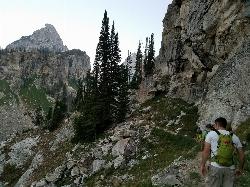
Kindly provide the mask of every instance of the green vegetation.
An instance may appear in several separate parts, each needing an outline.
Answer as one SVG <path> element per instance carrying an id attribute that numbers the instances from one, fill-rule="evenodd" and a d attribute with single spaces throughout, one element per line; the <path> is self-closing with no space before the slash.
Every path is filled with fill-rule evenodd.
<path id="1" fill-rule="evenodd" d="M 44 134 L 44 139 L 39 146 L 41 146 L 39 150 L 43 152 L 44 154 L 44 161 L 43 161 L 41 166 L 33 171 L 33 173 L 32 177 L 30 181 L 38 181 L 42 178 L 46 176 L 47 173 L 54 171 L 57 166 L 58 168 L 58 163 L 62 163 L 65 161 L 66 157 L 66 153 L 71 151 L 73 148 L 74 146 L 75 145 L 67 141 L 58 145 L 59 147 L 54 151 L 50 151 L 50 147 L 49 142 L 53 140 L 54 139 L 54 135 L 51 133 L 48 134 Z M 60 180 L 62 181 L 58 181 L 58 186 L 62 186 L 68 184 L 69 181 L 67 176 L 64 178 Z"/>
<path id="2" fill-rule="evenodd" d="M 25 80 L 24 84 L 21 88 L 20 90 L 20 94 L 22 98 L 27 105 L 33 109 L 35 109 L 41 106 L 43 110 L 44 111 L 48 112 L 49 108 L 50 106 L 51 108 L 52 103 L 49 102 L 46 96 L 46 92 L 45 89 L 36 87 L 35 83 L 34 85 L 34 80 L 37 78 L 34 76 L 33 77 L 26 80 Z"/>
<path id="3" fill-rule="evenodd" d="M 195 172 L 191 172 L 189 175 L 189 176 L 191 180 L 195 180 L 200 181 L 201 179 L 201 177 L 199 173 Z"/>
<path id="4" fill-rule="evenodd" d="M 8 163 L 4 167 L 3 172 L 0 176 L 0 181 L 8 182 L 8 185 L 6 186 L 14 186 L 18 180 L 21 176 L 23 172 L 22 173 L 22 169 L 18 168 L 15 167 L 15 166 Z"/>
<path id="5" fill-rule="evenodd" d="M 141 159 L 138 165 L 134 166 L 128 173 L 131 174 L 138 180 L 135 181 L 130 181 L 129 185 L 134 186 L 140 186 L 140 184 L 150 179 L 157 171 L 165 168 L 176 159 L 182 156 L 182 158 L 192 158 L 196 155 L 198 151 L 196 142 L 190 137 L 185 137 L 181 135 L 174 135 L 164 131 L 164 130 L 158 128 L 154 128 L 150 135 L 147 139 L 143 139 L 141 145 L 143 146 L 140 148 L 141 152 L 139 154 L 141 158 L 145 154 L 144 150 L 148 150 L 147 154 L 151 156 L 145 160 Z"/>
<path id="6" fill-rule="evenodd" d="M 5 80 L 0 80 L 0 105 L 3 105 L 8 103 L 13 100 L 19 101 L 18 100 L 17 96 L 10 88 L 9 83 Z"/>
<path id="7" fill-rule="evenodd" d="M 244 187 L 245 187 L 249 186 L 250 182 L 250 143 L 249 145 L 250 141 L 249 137 L 250 131 L 250 118 L 243 122 L 242 122 L 239 126 L 236 131 L 236 135 L 238 135 L 241 141 L 241 142 L 246 140 L 247 144 L 244 148 L 245 149 L 245 153 L 246 157 L 245 158 L 245 162 L 244 175 L 240 176 L 237 180 L 237 186 Z"/>
<path id="8" fill-rule="evenodd" d="M 57 185 L 55 186 L 60 186 L 69 185 L 73 183 L 75 181 L 71 181 L 73 180 L 69 177 L 63 177 L 63 178 L 55 183 Z"/>
<path id="9" fill-rule="evenodd" d="M 77 89 L 78 87 L 78 81 L 77 80 L 73 78 L 69 78 L 68 82 L 69 86 L 73 87 L 71 88 Z"/>
<path id="10" fill-rule="evenodd" d="M 155 68 L 155 58 L 154 41 L 154 34 L 152 33 L 150 38 L 147 37 L 146 40 L 146 44 L 145 48 L 143 65 L 144 69 L 145 77 L 146 77 L 153 74 L 153 72 Z"/>
<path id="11" fill-rule="evenodd" d="M 180 99 L 173 99 L 160 96 L 152 99 L 143 104 L 141 108 L 132 115 L 133 118 L 146 120 L 140 125 L 143 126 L 155 124 L 149 136 L 144 138 L 144 133 L 142 130 L 139 148 L 134 158 L 139 163 L 131 167 L 125 166 L 116 170 L 114 167 L 100 171 L 86 180 L 86 184 L 89 186 L 96 186 L 97 182 L 105 186 L 114 186 L 114 184 L 109 184 L 109 181 L 113 181 L 113 176 L 121 176 L 125 174 L 131 175 L 135 178 L 124 181 L 117 182 L 117 186 L 132 187 L 152 186 L 151 181 L 151 177 L 167 167 L 176 159 L 180 157 L 183 159 L 193 159 L 199 151 L 199 146 L 193 138 L 193 134 L 195 133 L 196 125 L 196 121 L 198 117 L 197 108 L 191 104 L 189 104 Z M 175 119 L 181 114 L 181 111 L 186 114 L 181 117 L 179 122 L 170 127 L 166 127 L 167 121 Z M 197 180 L 198 183 L 200 179 L 197 173 L 192 173 L 190 178 Z M 180 127 L 184 129 L 180 129 L 178 133 L 172 133 L 175 129 Z M 142 109 L 152 106 L 150 110 L 146 112 Z M 104 176 L 105 180 L 100 180 L 100 175 Z"/>
<path id="12" fill-rule="evenodd" d="M 4 186 L 10 187 L 14 186 L 18 181 L 18 180 L 29 167 L 32 161 L 33 160 L 29 159 L 20 167 L 18 167 L 9 163 L 7 163 L 4 165 L 3 172 L 0 176 L 0 181 L 1 181 L 8 184 Z"/>
<path id="13" fill-rule="evenodd" d="M 88 72 L 85 81 L 84 89 L 80 84 L 79 86 L 74 108 L 80 112 L 80 117 L 78 116 L 74 122 L 75 136 L 76 141 L 94 140 L 97 134 L 101 134 L 111 126 L 112 124 L 124 121 L 129 108 L 128 103 L 129 103 L 128 90 L 128 67 L 123 65 L 119 65 L 121 58 L 119 46 L 119 42 L 118 33 L 115 31 L 114 22 L 113 22 L 111 30 L 109 24 L 109 18 L 106 11 L 105 11 L 100 34 L 99 41 L 97 46 L 95 59 L 94 63 L 93 72 Z"/>
<path id="14" fill-rule="evenodd" d="M 56 130 L 59 126 L 60 124 L 68 114 L 67 97 L 67 89 L 65 84 L 63 87 L 62 98 L 57 98 L 53 110 L 50 107 L 48 113 L 46 117 L 47 121 L 47 128 L 51 131 L 52 131 Z"/>
<path id="15" fill-rule="evenodd" d="M 141 43 L 139 40 L 139 43 L 136 56 L 135 68 L 135 72 L 132 78 L 132 80 L 130 84 L 131 88 L 134 89 L 138 89 L 140 84 L 141 84 L 142 78 L 142 67 L 143 57 L 141 49 Z"/>
<path id="16" fill-rule="evenodd" d="M 192 104 L 189 104 L 181 99 L 175 98 L 169 98 L 160 96 L 152 99 L 143 104 L 142 109 L 147 107 L 150 106 L 152 107 L 151 111 L 155 111 L 151 120 L 155 122 L 157 126 L 164 128 L 166 127 L 169 130 L 175 132 L 180 128 L 180 129 L 178 133 L 184 135 L 188 135 L 192 137 L 195 135 L 197 126 L 196 125 L 196 120 L 197 122 L 199 116 L 198 113 L 198 108 Z M 174 124 L 167 126 L 169 123 L 169 121 L 177 119 L 181 114 L 182 112 L 183 114 L 184 115 L 180 117 L 180 121 L 176 124 Z"/>

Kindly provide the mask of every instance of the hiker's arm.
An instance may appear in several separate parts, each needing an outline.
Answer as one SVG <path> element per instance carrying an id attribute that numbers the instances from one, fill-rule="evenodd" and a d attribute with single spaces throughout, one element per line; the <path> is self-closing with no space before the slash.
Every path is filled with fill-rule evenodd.
<path id="1" fill-rule="evenodd" d="M 238 149 L 239 159 L 239 163 L 240 161 L 239 166 L 239 170 L 242 171 L 243 171 L 244 165 L 245 158 L 244 160 L 245 157 L 244 152 L 242 148 L 240 148 Z"/>
<path id="2" fill-rule="evenodd" d="M 205 165 L 207 160 L 208 160 L 208 159 L 210 155 L 210 151 L 211 145 L 209 143 L 205 142 L 204 144 L 204 148 L 202 154 L 202 158 L 201 165 Z"/>
<path id="3" fill-rule="evenodd" d="M 202 159 L 200 168 L 201 170 L 202 175 L 205 175 L 207 171 L 206 170 L 206 162 L 208 159 L 210 155 L 210 153 L 211 145 L 209 143 L 205 142 L 204 144 L 204 148 L 202 154 Z"/>

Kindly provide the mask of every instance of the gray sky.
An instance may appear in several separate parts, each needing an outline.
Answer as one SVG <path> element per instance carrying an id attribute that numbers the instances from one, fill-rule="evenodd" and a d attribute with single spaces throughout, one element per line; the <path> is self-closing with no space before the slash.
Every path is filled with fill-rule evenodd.
<path id="1" fill-rule="evenodd" d="M 77 48 L 87 52 L 91 59 L 92 63 L 94 59 L 95 51 L 98 40 L 101 27 L 101 23 L 105 9 L 107 10 L 111 23 L 114 19 L 116 31 L 119 33 L 120 47 L 122 54 L 122 58 L 125 59 L 128 50 L 135 52 L 138 46 L 138 42 L 140 39 L 143 43 L 146 37 L 153 33 L 155 34 L 155 45 L 156 55 L 158 55 L 163 27 L 162 26 L 162 21 L 167 10 L 168 5 L 173 0 L 0 0 L 0 45 L 3 49 L 10 43 L 18 39 L 22 36 L 30 35 L 36 30 L 43 27 L 47 23 L 54 25 L 61 37 L 65 45 L 70 49 Z"/>

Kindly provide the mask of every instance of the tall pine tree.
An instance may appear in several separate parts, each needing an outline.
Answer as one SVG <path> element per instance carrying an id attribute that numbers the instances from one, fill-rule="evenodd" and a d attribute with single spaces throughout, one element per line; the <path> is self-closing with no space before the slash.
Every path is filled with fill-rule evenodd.
<path id="1" fill-rule="evenodd" d="M 134 74 L 130 85 L 132 89 L 138 89 L 140 84 L 141 84 L 142 78 L 142 64 L 143 58 L 141 48 L 141 43 L 139 40 L 139 44 L 136 55 L 135 69 L 135 73 Z"/>
<path id="2" fill-rule="evenodd" d="M 150 39 L 148 38 L 146 38 L 145 54 L 144 63 L 144 73 L 145 77 L 146 77 L 153 74 L 153 73 L 155 66 L 155 59 L 154 54 L 155 56 L 154 43 L 154 35 L 152 32 Z"/>
<path id="3" fill-rule="evenodd" d="M 74 125 L 76 137 L 77 140 L 89 140 L 94 137 L 96 137 L 96 134 L 102 132 L 109 127 L 112 123 L 124 120 L 126 113 L 128 110 L 128 76 L 127 69 L 124 67 L 121 68 L 119 65 L 121 58 L 119 46 L 119 39 L 118 34 L 115 30 L 114 21 L 111 30 L 110 30 L 109 26 L 109 19 L 105 10 L 98 44 L 96 50 L 96 54 L 94 64 L 93 73 L 87 75 L 84 90 L 83 109 L 80 116 L 75 119 Z"/>
<path id="4" fill-rule="evenodd" d="M 88 72 L 85 80 L 84 93 L 84 98 L 81 109 L 81 115 L 74 120 L 74 125 L 75 135 L 74 140 L 77 141 L 91 141 L 95 139 L 96 137 L 96 126 L 98 122 L 98 120 L 96 112 L 96 103 L 94 89 L 95 77 L 90 74 L 92 73 Z"/>
<path id="5" fill-rule="evenodd" d="M 155 56 L 154 43 L 154 35 L 152 32 L 149 42 L 148 56 L 147 69 L 148 67 L 147 73 L 148 75 L 152 75 L 155 67 L 155 58 L 154 54 Z"/>
<path id="6" fill-rule="evenodd" d="M 80 79 L 78 82 L 78 85 L 76 97 L 73 102 L 73 109 L 79 111 L 83 110 L 82 109 L 83 101 L 84 100 L 83 97 L 83 83 Z"/>
<path id="7" fill-rule="evenodd" d="M 119 90 L 117 98 L 117 104 L 118 102 L 117 109 L 117 114 L 116 119 L 117 117 L 117 122 L 119 123 L 125 120 L 126 115 L 129 110 L 129 99 L 128 95 L 129 85 L 128 79 L 129 73 L 128 67 L 122 64 L 121 64 L 119 68 L 119 75 L 120 75 L 118 79 L 117 80 L 119 84 Z"/>
<path id="8" fill-rule="evenodd" d="M 146 42 L 144 52 L 143 67 L 143 73 L 145 77 L 147 75 L 148 65 L 148 37 L 146 37 Z"/>

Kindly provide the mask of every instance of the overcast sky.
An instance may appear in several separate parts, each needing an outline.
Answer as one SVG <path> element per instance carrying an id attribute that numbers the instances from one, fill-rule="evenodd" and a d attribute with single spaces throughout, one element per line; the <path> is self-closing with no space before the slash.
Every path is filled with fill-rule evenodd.
<path id="1" fill-rule="evenodd" d="M 101 23 L 105 9 L 107 10 L 111 23 L 114 19 L 116 31 L 119 33 L 120 46 L 123 60 L 127 55 L 128 50 L 135 52 L 138 46 L 138 41 L 140 40 L 144 42 L 146 37 L 153 33 L 155 34 L 155 45 L 156 55 L 158 55 L 163 27 L 162 26 L 162 22 L 168 7 L 172 0 L 0 0 L 0 46 L 4 48 L 13 41 L 17 40 L 22 36 L 26 36 L 31 34 L 36 30 L 42 28 L 47 23 L 53 24 L 61 37 L 65 45 L 70 49 L 76 48 L 87 52 L 91 59 L 91 63 L 93 61 L 101 27 Z"/>

